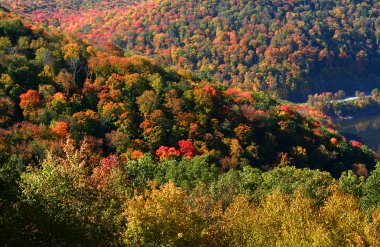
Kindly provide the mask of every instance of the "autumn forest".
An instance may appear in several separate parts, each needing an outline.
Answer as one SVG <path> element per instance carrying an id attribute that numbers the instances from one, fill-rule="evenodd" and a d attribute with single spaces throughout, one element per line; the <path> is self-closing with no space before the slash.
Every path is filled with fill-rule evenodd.
<path id="1" fill-rule="evenodd" d="M 360 111 L 366 106 L 376 110 L 380 105 L 379 86 L 380 78 L 380 2 L 369 0 L 244 0 L 218 1 L 152 0 L 16 1 L 0 0 L 0 245 L 5 246 L 380 246 L 380 155 L 364 143 L 346 136 L 337 129 L 334 117 L 340 114 Z M 358 95 L 361 105 L 338 102 L 344 95 L 359 90 L 372 90 L 372 96 Z"/>

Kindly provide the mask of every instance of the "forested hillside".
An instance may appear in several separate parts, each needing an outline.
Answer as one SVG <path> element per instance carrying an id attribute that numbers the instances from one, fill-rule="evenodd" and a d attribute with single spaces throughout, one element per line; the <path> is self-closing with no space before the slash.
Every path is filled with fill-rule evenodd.
<path id="1" fill-rule="evenodd" d="M 366 146 L 356 141 L 348 141 L 334 129 L 330 119 L 313 108 L 274 99 L 266 93 L 224 85 L 215 81 L 209 81 L 190 71 L 162 65 L 163 61 L 139 55 L 124 56 L 123 50 L 111 43 L 94 45 L 67 35 L 50 31 L 0 7 L 0 213 L 0 244 L 6 246 L 274 246 L 280 244 L 286 246 L 359 246 L 379 246 L 379 217 L 380 199 L 379 184 L 380 164 L 375 166 L 377 155 Z"/>
<path id="2" fill-rule="evenodd" d="M 267 0 L 251 1 L 245 0 L 223 1 L 213 1 L 163 0 L 159 1 L 142 1 L 131 5 L 119 7 L 106 1 L 98 1 L 99 3 L 82 11 L 68 11 L 59 7 L 53 12 L 40 5 L 36 11 L 28 14 L 34 20 L 58 27 L 62 30 L 79 33 L 80 36 L 99 41 L 110 39 L 121 47 L 151 55 L 156 55 L 168 63 L 201 72 L 205 77 L 212 77 L 221 82 L 234 85 L 244 83 L 248 88 L 259 89 L 271 89 L 283 98 L 306 99 L 308 93 L 342 89 L 348 92 L 379 82 L 380 8 L 378 1 L 330 0 L 313 1 L 309 0 Z M 21 12 L 30 12 L 25 7 L 29 1 L 22 1 L 17 4 L 9 1 L 15 9 Z M 105 6 L 97 9 L 96 5 Z"/>
<path id="3" fill-rule="evenodd" d="M 243 163 L 266 169 L 277 166 L 280 162 L 339 172 L 349 168 L 357 162 L 372 165 L 369 150 L 353 146 L 335 131 L 331 122 L 322 115 L 322 124 L 316 119 L 321 113 L 309 108 L 280 103 L 261 92 L 244 91 L 238 88 L 226 87 L 215 82 L 209 83 L 184 70 L 177 70 L 160 66 L 158 62 L 141 56 L 121 57 L 122 52 L 110 44 L 107 52 L 97 50 L 88 44 L 58 36 L 22 22 L 11 14 L 2 13 L 9 16 L 2 19 L 1 55 L 0 68 L 2 87 L 2 126 L 10 129 L 1 133 L 4 143 L 12 143 L 15 152 L 26 156 L 25 162 L 29 163 L 41 155 L 41 151 L 49 147 L 49 140 L 54 144 L 67 134 L 79 142 L 90 135 L 97 154 L 102 152 L 106 154 L 114 152 L 129 157 L 134 154 L 149 152 L 163 158 L 170 156 L 192 156 L 207 153 L 224 169 L 234 168 Z"/>

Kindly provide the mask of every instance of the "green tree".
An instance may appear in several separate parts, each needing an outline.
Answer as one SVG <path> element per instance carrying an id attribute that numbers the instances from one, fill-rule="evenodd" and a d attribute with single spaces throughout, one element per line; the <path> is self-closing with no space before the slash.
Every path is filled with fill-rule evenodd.
<path id="1" fill-rule="evenodd" d="M 375 170 L 373 170 L 370 174 L 370 175 L 366 180 L 363 187 L 363 196 L 361 199 L 361 203 L 362 207 L 370 212 L 374 211 L 375 209 L 380 207 L 380 163 L 377 163 Z"/>
<path id="2" fill-rule="evenodd" d="M 155 109 L 157 109 L 159 102 L 159 96 L 152 90 L 145 90 L 142 95 L 137 98 L 136 102 L 138 105 L 141 113 L 146 114 L 144 113 L 148 114 L 152 113 Z"/>
<path id="3" fill-rule="evenodd" d="M 271 194 L 274 191 L 278 190 L 288 195 L 293 195 L 295 191 L 299 191 L 304 197 L 309 197 L 315 199 L 321 203 L 323 202 L 325 198 L 329 195 L 330 191 L 329 187 L 335 182 L 329 173 L 316 170 L 304 169 L 298 169 L 294 167 L 285 167 L 283 168 L 276 168 L 270 171 L 263 173 L 262 177 L 263 181 L 257 190 L 256 195 L 260 197 L 263 195 Z"/>
<path id="4" fill-rule="evenodd" d="M 126 169 L 130 177 L 132 187 L 138 189 L 145 189 L 148 185 L 148 181 L 153 180 L 158 171 L 158 166 L 157 162 L 152 155 L 148 154 L 144 155 L 144 156 L 137 160 L 131 160 L 126 163 Z"/>
<path id="5" fill-rule="evenodd" d="M 87 111 L 83 111 L 74 113 L 71 119 L 70 131 L 73 135 L 75 137 L 80 137 L 84 135 L 90 135 L 95 134 L 98 129 L 99 125 L 99 116 L 95 111 L 91 110 L 85 110 Z"/>
<path id="6" fill-rule="evenodd" d="M 202 183 L 209 184 L 217 179 L 218 174 L 219 170 L 215 165 L 209 162 L 209 155 L 203 155 L 201 156 L 197 156 L 191 159 L 183 158 L 179 161 L 167 159 L 163 160 L 159 165 L 160 171 L 155 178 L 162 183 L 165 183 L 169 181 L 172 181 L 178 186 L 185 189 L 191 189 Z"/>
<path id="7" fill-rule="evenodd" d="M 363 193 L 363 187 L 365 179 L 362 177 L 357 176 L 352 170 L 348 170 L 350 171 L 343 172 L 340 178 L 339 179 L 339 187 L 344 191 L 357 197 L 361 197 Z"/>
<path id="8" fill-rule="evenodd" d="M 9 37 L 0 37 L 0 54 L 5 54 L 9 52 L 9 50 L 12 46 L 12 45 L 11 41 Z"/>

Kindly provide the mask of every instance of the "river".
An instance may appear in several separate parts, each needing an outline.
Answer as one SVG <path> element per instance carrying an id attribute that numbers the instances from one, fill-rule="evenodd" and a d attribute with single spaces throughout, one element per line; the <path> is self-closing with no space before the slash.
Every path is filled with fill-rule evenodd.
<path id="1" fill-rule="evenodd" d="M 350 119 L 337 120 L 336 123 L 337 128 L 340 132 L 342 134 L 348 139 L 352 139 L 357 140 L 368 146 L 379 153 L 380 153 L 380 113 L 368 116 L 357 117 Z"/>

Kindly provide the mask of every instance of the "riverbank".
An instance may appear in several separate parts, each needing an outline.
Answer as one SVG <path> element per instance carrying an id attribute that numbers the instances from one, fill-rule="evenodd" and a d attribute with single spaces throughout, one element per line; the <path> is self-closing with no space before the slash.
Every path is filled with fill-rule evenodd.
<path id="1" fill-rule="evenodd" d="M 343 115 L 328 115 L 334 120 L 338 120 L 336 121 L 343 120 L 347 120 L 356 118 L 369 117 L 371 116 L 380 114 L 380 106 L 379 106 L 375 109 L 361 110 L 360 112 L 352 113 L 342 116 Z"/>
<path id="2" fill-rule="evenodd" d="M 360 97 L 351 97 L 349 100 L 348 98 L 333 102 L 324 109 L 325 113 L 335 119 L 347 119 L 351 118 L 368 116 L 380 113 L 380 98 L 377 96 L 364 96 Z"/>
<path id="3" fill-rule="evenodd" d="M 375 151 L 380 155 L 380 111 L 376 112 L 370 112 L 369 115 L 357 115 L 352 118 L 348 119 L 342 119 L 334 121 L 336 126 L 337 130 L 349 140 L 355 140 L 360 142 L 366 145 Z"/>
<path id="4" fill-rule="evenodd" d="M 359 92 L 360 91 L 355 92 L 355 95 L 345 96 L 345 92 L 341 90 L 334 94 L 330 92 L 325 93 L 321 94 L 310 95 L 307 103 L 313 106 L 327 115 L 336 120 L 351 119 L 357 117 L 369 116 L 371 115 L 380 113 L 380 94 L 378 89 L 373 89 L 371 93 Z"/>

